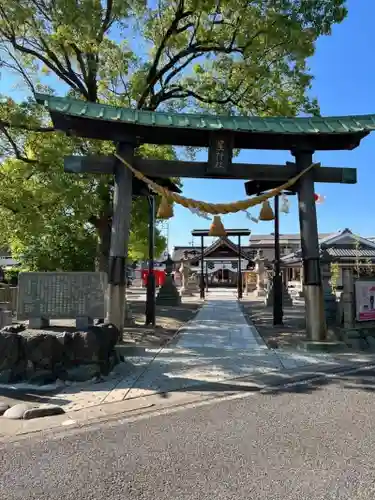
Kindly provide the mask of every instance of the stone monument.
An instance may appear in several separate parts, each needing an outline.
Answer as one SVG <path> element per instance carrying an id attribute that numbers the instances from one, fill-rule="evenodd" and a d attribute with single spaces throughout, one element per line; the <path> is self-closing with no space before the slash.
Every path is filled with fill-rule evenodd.
<path id="1" fill-rule="evenodd" d="M 107 277 L 106 273 L 92 272 L 31 272 L 19 274 L 17 314 L 17 320 L 29 320 L 29 328 L 38 329 L 48 327 L 50 320 L 59 319 L 76 319 L 76 328 L 84 330 L 93 324 L 94 319 L 106 317 L 106 303 Z"/>
<path id="2" fill-rule="evenodd" d="M 262 250 L 258 250 L 258 251 L 254 259 L 255 266 L 254 271 L 256 272 L 257 276 L 256 282 L 255 295 L 259 297 L 264 297 L 265 295 L 265 260 L 263 256 Z"/>
<path id="3" fill-rule="evenodd" d="M 189 281 L 190 273 L 190 269 L 187 258 L 181 260 L 181 265 L 179 269 L 182 279 L 182 286 L 180 292 L 182 297 L 183 296 L 193 296 L 193 294 L 191 288 L 191 282 Z"/>
<path id="4" fill-rule="evenodd" d="M 156 298 L 156 304 L 170 306 L 168 305 L 177 306 L 181 304 L 181 297 L 175 285 L 172 273 L 173 269 L 173 261 L 169 254 L 168 257 L 164 262 L 166 269 L 166 276 L 165 280 L 163 284 L 160 288 L 158 294 Z"/>

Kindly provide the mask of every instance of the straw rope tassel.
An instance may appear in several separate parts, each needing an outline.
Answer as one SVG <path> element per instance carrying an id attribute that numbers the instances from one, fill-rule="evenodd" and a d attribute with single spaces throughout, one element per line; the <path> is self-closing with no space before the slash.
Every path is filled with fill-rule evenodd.
<path id="1" fill-rule="evenodd" d="M 165 196 L 163 196 L 160 203 L 157 213 L 157 218 L 162 219 L 168 219 L 172 218 L 174 214 L 173 207 L 173 206 Z"/>
<path id="2" fill-rule="evenodd" d="M 214 237 L 225 237 L 227 233 L 226 232 L 220 216 L 216 215 L 215 215 L 211 224 L 209 231 L 209 236 Z"/>
<path id="3" fill-rule="evenodd" d="M 231 203 L 221 204 L 208 203 L 184 197 L 176 193 L 172 192 L 149 179 L 131 165 L 117 153 L 113 155 L 122 162 L 125 166 L 131 170 L 135 177 L 144 182 L 155 192 L 165 198 L 171 203 L 175 202 L 189 209 L 193 208 L 206 213 L 214 215 L 234 213 L 246 210 L 280 194 L 282 191 L 286 190 L 294 184 L 306 173 L 318 164 L 313 163 L 294 177 L 285 183 L 261 195 Z"/>
<path id="4" fill-rule="evenodd" d="M 270 221 L 275 219 L 275 216 L 272 208 L 268 200 L 265 200 L 262 204 L 261 210 L 259 215 L 258 220 L 263 221 Z"/>

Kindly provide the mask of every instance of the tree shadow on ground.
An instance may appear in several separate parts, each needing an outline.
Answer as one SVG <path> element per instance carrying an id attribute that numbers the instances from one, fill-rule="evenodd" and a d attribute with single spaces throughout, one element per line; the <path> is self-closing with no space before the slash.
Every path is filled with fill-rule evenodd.
<path id="1" fill-rule="evenodd" d="M 162 399 L 167 399 L 174 393 L 190 392 L 211 393 L 217 393 L 218 397 L 234 395 L 240 393 L 258 393 L 265 396 L 280 396 L 286 393 L 297 394 L 310 394 L 323 389 L 330 385 L 340 386 L 344 389 L 375 393 L 375 368 L 367 369 L 363 366 L 350 373 L 332 373 L 311 369 L 297 379 L 282 372 L 275 371 L 264 374 L 260 373 L 238 378 L 216 381 L 195 380 L 182 377 L 169 378 L 162 371 L 154 380 L 142 381 L 142 370 L 138 379 L 128 384 L 123 380 L 114 380 L 83 386 L 72 386 L 64 388 L 65 399 L 59 397 L 58 392 L 41 394 L 37 391 L 20 392 L 4 389 L 0 390 L 1 401 L 14 403 L 19 402 L 44 403 L 50 402 L 64 407 L 71 402 L 70 395 L 83 391 L 110 391 L 114 389 L 120 389 L 124 390 L 122 401 L 144 396 L 147 394 L 134 395 L 133 390 L 144 389 L 150 393 L 157 395 Z M 103 404 L 107 403 L 104 396 L 104 398 L 96 404 Z M 154 368 L 153 375 L 157 376 Z"/>
<path id="2" fill-rule="evenodd" d="M 287 393 L 304 394 L 309 394 L 323 389 L 329 385 L 339 385 L 344 389 L 371 392 L 375 392 L 375 368 L 368 369 L 364 367 L 360 367 L 349 373 L 345 372 L 341 374 L 336 370 L 332 372 L 312 369 L 304 374 L 295 379 L 277 371 L 265 374 L 256 374 L 244 377 L 216 382 L 212 382 L 186 379 L 177 377 L 173 379 L 175 388 L 171 387 L 163 391 L 161 388 L 162 384 L 160 380 L 158 384 L 160 388 L 157 392 L 161 398 L 168 398 L 170 393 L 187 391 L 190 392 L 216 392 L 228 395 L 241 392 L 258 393 L 265 395 L 271 395 L 275 396 Z M 141 386 L 143 384 L 135 384 L 133 388 Z"/>
<path id="3" fill-rule="evenodd" d="M 337 373 L 317 374 L 316 377 L 309 380 L 301 380 L 294 383 L 273 387 L 269 387 L 261 391 L 263 394 L 276 395 L 281 395 L 287 393 L 299 393 L 308 394 L 322 389 L 329 385 L 335 385 L 347 390 L 363 391 L 371 393 L 375 392 L 375 368 L 371 367 L 369 368 L 363 367 L 349 373 Z"/>
<path id="4" fill-rule="evenodd" d="M 42 392 L 36 387 L 35 389 L 19 390 L 0 388 L 0 401 L 12 405 L 18 403 L 34 403 L 39 404 L 50 403 L 51 397 L 54 397 L 54 404 L 64 405 L 70 402 L 56 397 L 61 390 L 52 391 L 48 392 Z"/>

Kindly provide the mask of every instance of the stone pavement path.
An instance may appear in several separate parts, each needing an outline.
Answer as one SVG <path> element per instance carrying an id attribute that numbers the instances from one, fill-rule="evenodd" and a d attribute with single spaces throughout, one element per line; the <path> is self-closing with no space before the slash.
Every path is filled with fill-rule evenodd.
<path id="1" fill-rule="evenodd" d="M 144 356 L 127 358 L 136 368 L 129 374 L 123 374 L 124 364 L 119 364 L 110 378 L 104 382 L 95 384 L 87 383 L 80 386 L 67 387 L 54 398 L 59 404 L 63 404 L 66 411 L 77 410 L 104 403 L 112 403 L 156 393 L 165 393 L 177 390 L 192 388 L 203 383 L 217 383 L 251 375 L 291 370 L 311 364 L 338 364 L 328 355 L 313 355 L 284 352 L 268 349 L 254 327 L 248 324 L 233 292 L 209 294 L 207 300 L 193 320 L 182 328 L 176 344 L 162 349 L 147 349 Z"/>

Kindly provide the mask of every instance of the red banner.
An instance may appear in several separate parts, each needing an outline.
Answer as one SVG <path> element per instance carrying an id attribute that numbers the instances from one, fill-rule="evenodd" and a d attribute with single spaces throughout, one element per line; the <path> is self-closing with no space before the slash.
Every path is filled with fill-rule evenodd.
<path id="1" fill-rule="evenodd" d="M 163 271 L 159 270 L 154 270 L 155 280 L 156 287 L 157 286 L 161 286 L 164 284 L 166 275 L 164 269 Z M 142 281 L 145 287 L 147 284 L 148 274 L 149 274 L 148 270 L 142 270 Z"/>

